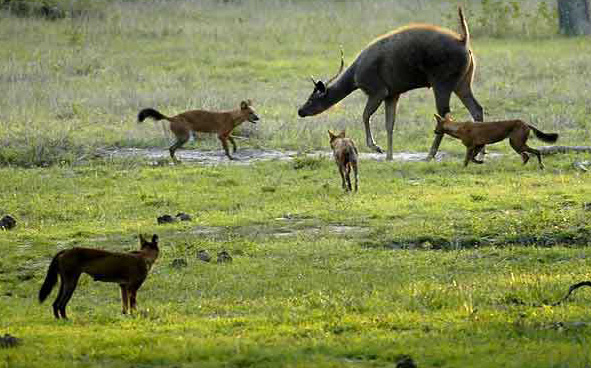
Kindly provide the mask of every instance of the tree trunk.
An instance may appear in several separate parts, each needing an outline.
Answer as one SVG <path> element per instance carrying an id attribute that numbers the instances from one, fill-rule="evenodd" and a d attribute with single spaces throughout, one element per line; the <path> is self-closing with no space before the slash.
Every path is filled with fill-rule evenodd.
<path id="1" fill-rule="evenodd" d="M 558 0 L 559 26 L 560 33 L 569 36 L 586 35 L 591 33 L 591 23 L 589 11 L 589 5 L 588 0 Z"/>

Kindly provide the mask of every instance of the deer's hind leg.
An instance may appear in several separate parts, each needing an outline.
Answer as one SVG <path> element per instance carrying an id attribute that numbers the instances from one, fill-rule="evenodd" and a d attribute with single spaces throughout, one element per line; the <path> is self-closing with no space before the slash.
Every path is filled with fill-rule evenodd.
<path id="1" fill-rule="evenodd" d="M 350 163 L 353 169 L 354 174 L 355 186 L 355 192 L 359 191 L 358 190 L 358 168 L 357 163 L 358 162 L 354 161 Z"/>
<path id="2" fill-rule="evenodd" d="M 436 105 L 436 109 L 438 114 L 443 117 L 451 111 L 449 105 L 452 91 L 451 82 L 445 82 L 443 83 L 439 83 L 433 86 L 433 90 L 435 98 Z M 434 159 L 443 138 L 443 133 L 436 133 L 436 134 L 426 160 L 429 161 L 432 159 Z"/>

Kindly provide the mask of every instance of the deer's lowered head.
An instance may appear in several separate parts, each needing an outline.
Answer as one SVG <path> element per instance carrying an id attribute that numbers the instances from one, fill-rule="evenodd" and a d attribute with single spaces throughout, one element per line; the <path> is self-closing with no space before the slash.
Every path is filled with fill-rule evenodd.
<path id="1" fill-rule="evenodd" d="M 342 48 L 341 51 L 341 61 L 339 71 L 325 83 L 320 80 L 316 82 L 312 76 L 311 78 L 315 88 L 306 101 L 298 110 L 298 115 L 301 117 L 311 116 L 316 115 L 324 111 L 342 99 L 354 90 L 353 73 L 348 73 L 351 68 L 339 78 L 344 68 L 344 58 Z M 336 80 L 333 84 L 332 82 Z"/>

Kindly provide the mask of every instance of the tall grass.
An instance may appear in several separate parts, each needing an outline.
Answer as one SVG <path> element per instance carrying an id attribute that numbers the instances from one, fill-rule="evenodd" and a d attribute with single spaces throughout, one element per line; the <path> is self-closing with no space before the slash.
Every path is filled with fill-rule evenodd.
<path id="1" fill-rule="evenodd" d="M 427 22 L 457 29 L 456 3 L 436 0 L 410 2 L 354 1 L 180 1 L 112 1 L 100 3 L 100 15 L 72 16 L 51 21 L 34 17 L 19 17 L 5 10 L 0 17 L 0 85 L 4 98 L 0 99 L 0 131 L 0 157 L 3 164 L 17 162 L 6 157 L 21 156 L 18 162 L 29 161 L 24 137 L 37 137 L 46 142 L 62 139 L 78 150 L 91 152 L 98 146 L 166 146 L 168 142 L 158 124 L 136 124 L 136 114 L 140 108 L 152 106 L 169 115 L 192 108 L 219 110 L 233 108 L 244 98 L 252 98 L 263 119 L 250 135 L 250 142 L 260 146 L 303 149 L 325 147 L 325 128 L 347 128 L 356 139 L 364 141 L 360 118 L 365 99 L 359 91 L 329 111 L 315 118 L 298 119 L 295 112 L 311 90 L 308 75 L 325 78 L 337 70 L 339 45 L 343 45 L 347 63 L 375 36 L 409 22 Z M 501 118 L 507 116 L 531 119 L 543 128 L 559 129 L 567 143 L 580 143 L 589 137 L 587 115 L 589 81 L 590 45 L 583 40 L 557 38 L 553 4 L 531 0 L 518 3 L 493 1 L 465 3 L 478 64 L 474 90 L 489 117 Z M 430 143 L 434 105 L 431 91 L 424 89 L 405 94 L 399 105 L 396 127 L 396 149 L 425 150 Z M 379 143 L 384 140 L 382 111 L 377 111 L 373 125 Z M 467 117 L 467 112 L 454 97 L 451 107 L 459 117 Z M 198 142 L 196 146 L 209 148 L 218 146 L 215 138 Z M 63 161 L 58 153 L 51 162 Z"/>

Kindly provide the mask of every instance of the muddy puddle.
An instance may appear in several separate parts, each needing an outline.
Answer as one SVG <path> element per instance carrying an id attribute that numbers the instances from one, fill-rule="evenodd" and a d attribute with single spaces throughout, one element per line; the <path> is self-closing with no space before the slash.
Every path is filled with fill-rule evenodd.
<path id="1" fill-rule="evenodd" d="M 197 226 L 192 228 L 191 233 L 214 238 L 232 235 L 247 236 L 258 237 L 256 236 L 288 237 L 292 237 L 304 235 L 315 235 L 328 234 L 340 236 L 359 236 L 368 234 L 371 230 L 369 227 L 344 225 L 316 225 L 308 226 L 304 225 L 292 227 L 290 226 L 282 226 L 275 224 L 275 226 L 260 226 L 254 225 L 234 227 L 210 226 Z"/>
<path id="2" fill-rule="evenodd" d="M 302 154 L 296 151 L 283 151 L 268 149 L 261 149 L 245 148 L 237 151 L 234 155 L 236 159 L 232 161 L 227 158 L 222 150 L 212 150 L 208 151 L 192 150 L 180 150 L 176 152 L 176 156 L 182 161 L 206 165 L 230 164 L 231 165 L 248 165 L 256 162 L 265 161 L 289 161 Z M 155 164 L 170 163 L 168 150 L 159 148 L 121 148 L 123 149 L 105 150 L 100 152 L 101 156 L 112 158 L 146 158 L 150 160 Z M 428 152 L 397 152 L 393 154 L 393 160 L 400 162 L 412 162 L 425 161 Z M 360 159 L 364 160 L 385 161 L 386 155 L 378 153 L 360 153 Z M 330 158 L 333 154 L 328 151 L 315 151 L 306 153 L 307 156 L 323 158 Z M 440 161 L 449 159 L 453 156 L 445 152 L 440 151 L 436 156 L 436 161 Z M 494 158 L 502 154 L 492 153 L 487 155 L 487 158 Z"/>

